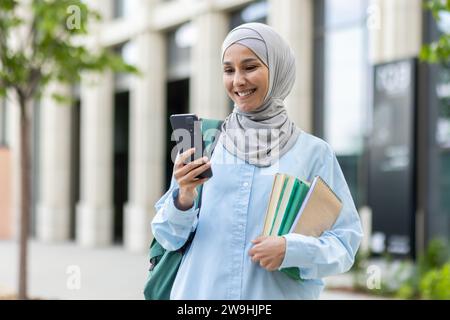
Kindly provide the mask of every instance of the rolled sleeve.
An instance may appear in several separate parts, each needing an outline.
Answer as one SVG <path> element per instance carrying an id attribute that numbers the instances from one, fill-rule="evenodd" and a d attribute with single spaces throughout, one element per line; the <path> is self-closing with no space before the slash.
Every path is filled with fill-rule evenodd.
<path id="1" fill-rule="evenodd" d="M 156 239 L 165 249 L 173 251 L 182 247 L 188 238 L 190 234 L 195 228 L 198 220 L 197 216 L 199 209 L 194 206 L 184 212 L 175 206 L 174 200 L 178 193 L 178 188 L 175 188 L 165 199 L 162 206 L 158 206 L 159 208 L 151 224 L 152 232 Z"/>
<path id="2" fill-rule="evenodd" d="M 189 209 L 184 211 L 179 209 L 175 206 L 175 199 L 178 197 L 179 189 L 177 188 L 172 191 L 172 197 L 168 197 L 168 201 L 166 201 L 165 206 L 165 211 L 167 215 L 169 222 L 177 225 L 191 227 L 194 222 L 197 215 L 199 209 L 195 209 L 194 205 Z"/>
<path id="3" fill-rule="evenodd" d="M 326 231 L 322 236 L 318 238 L 296 234 L 288 234 L 284 236 L 286 239 L 286 253 L 280 268 L 295 267 L 299 268 L 302 279 L 315 279 L 345 272 L 350 268 L 353 262 L 353 255 L 350 250 L 343 245 L 342 240 L 332 232 Z"/>
<path id="4" fill-rule="evenodd" d="M 312 267 L 311 261 L 312 261 L 313 248 L 311 242 L 312 238 L 299 234 L 290 233 L 282 236 L 286 239 L 286 246 L 285 255 L 282 263 L 279 268 L 298 267 Z"/>

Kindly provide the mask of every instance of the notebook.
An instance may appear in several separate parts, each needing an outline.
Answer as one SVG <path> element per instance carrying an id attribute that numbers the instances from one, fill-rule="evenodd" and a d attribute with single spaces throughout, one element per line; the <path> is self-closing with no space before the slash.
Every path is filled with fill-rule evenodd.
<path id="1" fill-rule="evenodd" d="M 311 184 L 310 189 L 305 198 L 294 222 L 291 227 L 290 232 L 296 233 L 308 236 L 318 237 L 325 231 L 331 229 L 338 217 L 342 208 L 342 202 L 333 191 L 320 176 L 316 176 Z"/>

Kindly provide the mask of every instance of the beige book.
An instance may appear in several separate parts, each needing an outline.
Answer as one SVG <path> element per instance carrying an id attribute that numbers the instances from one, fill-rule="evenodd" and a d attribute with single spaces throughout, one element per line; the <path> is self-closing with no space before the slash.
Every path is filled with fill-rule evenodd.
<path id="1" fill-rule="evenodd" d="M 277 205 L 283 186 L 285 180 L 287 176 L 286 174 L 277 173 L 274 178 L 274 181 L 272 185 L 272 192 L 271 190 L 270 198 L 266 212 L 265 218 L 265 222 L 262 235 L 268 236 L 269 234 L 272 223 L 276 210 Z"/>
<path id="2" fill-rule="evenodd" d="M 342 207 L 342 202 L 335 194 L 322 178 L 316 176 L 311 184 L 310 189 L 303 203 L 298 215 L 297 221 L 293 223 L 292 232 L 308 236 L 318 237 L 325 231 L 331 229 L 340 214 Z"/>

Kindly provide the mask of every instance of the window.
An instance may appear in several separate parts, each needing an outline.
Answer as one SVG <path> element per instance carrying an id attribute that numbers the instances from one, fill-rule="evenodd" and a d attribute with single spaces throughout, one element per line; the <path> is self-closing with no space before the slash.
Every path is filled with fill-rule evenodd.
<path id="1" fill-rule="evenodd" d="M 365 22 L 365 16 L 366 0 L 322 0 L 322 21 L 316 21 L 316 39 L 322 42 L 322 49 L 319 53 L 323 59 L 323 68 L 322 72 L 323 86 L 321 93 L 323 101 L 323 130 L 322 135 L 333 147 L 338 155 L 362 153 L 363 130 L 368 94 L 367 80 L 369 75 L 369 68 L 366 51 L 367 44 Z"/>
<path id="2" fill-rule="evenodd" d="M 134 42 L 126 42 L 111 49 L 118 55 L 120 55 L 125 62 L 132 65 L 136 65 L 137 61 L 137 50 Z M 132 76 L 126 73 L 115 73 L 115 83 L 116 91 L 125 91 L 129 90 L 130 85 Z"/>
<path id="3" fill-rule="evenodd" d="M 257 1 L 250 4 L 231 14 L 230 25 L 230 30 L 244 23 L 255 22 L 266 23 L 267 20 L 268 4 L 266 0 Z"/>
<path id="4" fill-rule="evenodd" d="M 124 16 L 124 0 L 114 0 L 113 5 L 113 17 L 115 18 L 119 18 Z"/>
<path id="5" fill-rule="evenodd" d="M 314 80 L 314 128 L 315 134 L 325 139 L 333 148 L 346 178 L 356 204 L 360 206 L 362 192 L 359 180 L 360 164 L 364 148 L 365 126 L 367 122 L 370 70 L 367 57 L 366 10 L 368 4 L 366 0 L 321 0 L 314 2 L 315 47 Z"/>
<path id="6" fill-rule="evenodd" d="M 450 66 L 446 65 L 447 66 L 442 65 L 439 69 L 437 74 L 436 95 L 438 102 L 438 113 L 437 126 L 436 139 L 440 147 L 450 150 Z M 450 15 L 440 15 L 440 20 L 437 24 L 437 27 L 439 34 L 444 33 L 450 33 Z"/>
<path id="7" fill-rule="evenodd" d="M 136 13 L 137 5 L 139 5 L 139 1 L 135 0 L 113 0 L 113 17 L 116 19 L 131 16 L 135 11 Z"/>
<path id="8" fill-rule="evenodd" d="M 450 65 L 441 65 L 431 67 L 432 81 L 429 104 L 430 112 L 430 117 L 435 124 L 435 132 L 430 133 L 435 136 L 434 144 L 429 146 L 431 160 L 430 161 L 432 168 L 429 168 L 432 181 L 431 182 L 432 194 L 428 224 L 430 227 L 429 231 L 430 237 L 437 236 L 449 236 L 450 232 L 450 192 Z M 440 15 L 440 20 L 437 24 L 428 12 L 426 27 L 428 36 L 425 42 L 436 41 L 442 33 L 450 34 L 450 14 Z M 434 129 L 434 125 L 430 126 Z"/>
<path id="9" fill-rule="evenodd" d="M 191 49 L 197 38 L 197 31 L 195 27 L 192 23 L 189 22 L 182 25 L 176 29 L 168 33 L 167 38 L 167 49 L 168 55 L 167 64 L 168 76 L 169 80 L 178 80 L 190 77 L 190 70 L 191 66 L 190 59 L 190 55 Z"/>
<path id="10" fill-rule="evenodd" d="M 355 25 L 360 25 L 365 19 L 365 12 L 367 5 L 366 0 L 322 0 L 324 3 L 324 22 L 326 27 L 331 28 L 340 28 L 351 27 Z"/>

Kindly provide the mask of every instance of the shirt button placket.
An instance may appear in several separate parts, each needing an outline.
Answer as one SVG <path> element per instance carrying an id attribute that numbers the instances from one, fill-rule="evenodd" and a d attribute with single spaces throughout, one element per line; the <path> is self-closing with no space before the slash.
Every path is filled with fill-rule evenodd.
<path id="1" fill-rule="evenodd" d="M 246 196 L 247 190 L 246 185 L 249 185 L 245 180 L 245 175 L 243 175 L 244 182 L 241 184 L 240 191 L 240 210 L 238 211 L 238 215 L 236 221 L 237 244 L 236 251 L 236 263 L 235 267 L 236 267 L 235 273 L 236 277 L 235 289 L 236 299 L 240 299 L 240 292 L 242 273 L 242 247 L 244 239 L 243 228 L 244 223 L 245 225 L 245 217 L 247 209 L 246 202 Z"/>
<path id="2" fill-rule="evenodd" d="M 236 249 L 235 256 L 233 260 L 234 262 L 233 270 L 235 277 L 233 283 L 233 295 L 235 299 L 240 299 L 241 295 L 241 280 L 243 276 L 242 272 L 245 253 L 245 241 L 246 237 L 245 233 L 247 220 L 247 216 L 249 204 L 249 199 L 251 190 L 252 170 L 252 166 L 245 166 L 243 171 L 242 178 L 239 190 L 239 206 L 236 211 L 235 227 L 234 229 Z"/>

